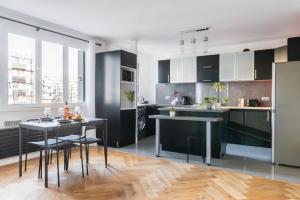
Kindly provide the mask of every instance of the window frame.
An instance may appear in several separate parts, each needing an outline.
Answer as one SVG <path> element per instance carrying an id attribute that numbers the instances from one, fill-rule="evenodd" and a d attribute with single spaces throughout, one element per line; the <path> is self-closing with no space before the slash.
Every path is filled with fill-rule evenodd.
<path id="1" fill-rule="evenodd" d="M 2 82 L 0 79 L 0 84 L 3 83 L 4 84 L 3 89 L 0 96 L 0 104 L 1 105 L 0 111 L 11 111 L 34 110 L 39 110 L 44 107 L 49 107 L 56 108 L 64 105 L 64 101 L 68 101 L 69 105 L 73 106 L 77 105 L 84 106 L 85 102 L 85 72 L 86 50 L 87 46 L 81 45 L 73 45 L 70 39 L 54 37 L 47 37 L 39 34 L 35 32 L 31 34 L 25 31 L 25 32 L 14 30 L 7 30 L 5 31 L 0 31 L 0 44 L 3 43 L 3 45 L 0 49 L 0 53 L 2 53 L 2 57 L 0 54 L 0 70 L 4 72 L 0 74 L 0 78 L 2 78 Z M 8 34 L 13 34 L 31 38 L 35 40 L 35 99 L 35 103 L 29 104 L 9 104 L 8 99 L 8 54 Z M 42 41 L 54 43 L 62 45 L 63 49 L 63 103 L 42 103 L 42 89 L 41 85 L 42 77 Z M 69 79 L 68 74 L 68 48 L 74 48 L 83 51 L 83 70 L 83 85 L 82 98 L 76 103 L 69 103 L 68 86 Z"/>

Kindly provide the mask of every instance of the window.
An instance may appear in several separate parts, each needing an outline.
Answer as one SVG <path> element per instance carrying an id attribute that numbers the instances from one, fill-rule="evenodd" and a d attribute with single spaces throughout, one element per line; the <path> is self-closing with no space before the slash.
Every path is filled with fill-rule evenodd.
<path id="1" fill-rule="evenodd" d="M 83 56 L 83 51 L 73 48 L 68 48 L 68 79 L 69 83 L 68 85 L 69 89 L 68 92 L 69 97 L 68 98 L 70 103 L 78 103 L 78 102 L 83 100 L 82 95 L 83 97 L 83 79 L 84 81 L 83 74 L 83 68 L 84 66 L 83 61 L 84 63 Z"/>
<path id="2" fill-rule="evenodd" d="M 8 104 L 35 104 L 35 40 L 31 38 L 9 33 L 8 36 Z"/>
<path id="3" fill-rule="evenodd" d="M 62 103 L 64 99 L 63 98 L 63 46 L 58 44 L 42 41 L 42 103 Z"/>
<path id="4" fill-rule="evenodd" d="M 84 102 L 84 81 L 85 54 L 83 49 L 86 48 L 80 43 L 72 42 L 62 45 L 65 41 L 63 39 L 58 43 L 42 40 L 12 33 L 7 33 L 7 63 L 4 67 L 8 70 L 8 74 L 4 74 L 5 82 L 7 76 L 7 84 L 8 84 L 6 93 L 3 93 L 5 100 L 9 105 L 19 105 L 23 107 L 26 103 L 29 106 L 43 106 L 43 104 L 61 104 L 67 101 L 74 104 Z M 0 37 L 0 44 L 2 41 Z M 0 100 L 2 102 L 2 96 Z"/>

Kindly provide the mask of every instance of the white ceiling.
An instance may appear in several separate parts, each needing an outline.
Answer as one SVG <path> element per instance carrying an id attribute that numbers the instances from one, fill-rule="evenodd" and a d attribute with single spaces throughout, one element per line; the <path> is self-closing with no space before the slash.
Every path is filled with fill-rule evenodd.
<path id="1" fill-rule="evenodd" d="M 137 39 L 139 42 L 139 48 L 149 52 L 158 53 L 178 52 L 179 31 L 208 26 L 212 28 L 209 33 L 209 46 L 214 47 L 248 43 L 259 41 L 264 41 L 282 39 L 292 36 L 300 35 L 300 0 L 25 0 L 0 0 L 0 6 L 14 10 L 35 17 L 55 23 L 94 36 L 105 38 L 112 40 L 126 40 Z"/>

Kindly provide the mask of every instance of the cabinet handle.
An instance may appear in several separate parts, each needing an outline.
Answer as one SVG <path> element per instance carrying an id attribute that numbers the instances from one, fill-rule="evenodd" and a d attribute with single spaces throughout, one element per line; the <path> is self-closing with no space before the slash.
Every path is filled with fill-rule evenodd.
<path id="1" fill-rule="evenodd" d="M 271 121 L 270 120 L 270 114 L 268 110 L 267 112 L 267 122 Z"/>
<path id="2" fill-rule="evenodd" d="M 213 67 L 211 66 L 205 66 L 200 68 L 204 69 L 208 69 Z"/>
<path id="3" fill-rule="evenodd" d="M 201 80 L 204 82 L 212 82 L 212 80 Z"/>
<path id="4" fill-rule="evenodd" d="M 168 83 L 170 83 L 170 75 L 168 75 Z"/>
<path id="5" fill-rule="evenodd" d="M 254 79 L 258 78 L 257 77 L 257 70 L 255 68 L 254 73 Z"/>

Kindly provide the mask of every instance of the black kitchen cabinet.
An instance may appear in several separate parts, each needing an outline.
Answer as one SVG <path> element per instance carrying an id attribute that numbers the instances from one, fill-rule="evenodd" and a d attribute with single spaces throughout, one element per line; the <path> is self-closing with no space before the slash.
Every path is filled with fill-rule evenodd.
<path id="1" fill-rule="evenodd" d="M 158 83 L 170 83 L 170 60 L 161 60 L 159 61 L 158 62 Z"/>
<path id="2" fill-rule="evenodd" d="M 237 110 L 231 110 L 229 114 L 228 126 L 227 127 L 228 130 L 226 139 L 227 143 L 239 144 L 244 145 L 271 148 L 271 111 L 267 110 L 255 110 L 239 109 Z"/>
<path id="3" fill-rule="evenodd" d="M 255 51 L 254 55 L 255 69 L 254 76 L 255 80 L 265 80 L 272 79 L 272 64 L 274 61 L 274 49 L 269 49 L 265 50 L 261 50 Z"/>
<path id="4" fill-rule="evenodd" d="M 135 135 L 135 116 L 132 114 L 135 113 L 135 109 L 128 110 L 121 110 L 121 93 L 123 92 L 121 89 L 121 67 L 123 62 L 125 66 L 130 67 L 136 66 L 136 61 L 127 61 L 133 59 L 133 57 L 126 59 L 124 55 L 131 55 L 131 53 L 120 50 L 115 51 L 96 53 L 95 85 L 95 110 L 97 118 L 108 118 L 108 145 L 114 147 L 119 147 L 127 145 L 134 143 L 134 139 L 131 137 Z M 97 137 L 101 137 L 102 133 L 100 129 L 96 131 Z"/>
<path id="5" fill-rule="evenodd" d="M 135 141 L 135 128 L 136 114 L 136 110 L 134 109 L 130 109 L 126 110 L 121 110 L 121 132 L 120 139 L 118 142 L 117 146 L 122 146 L 130 144 L 133 144 Z"/>
<path id="6" fill-rule="evenodd" d="M 300 37 L 295 37 L 293 38 L 288 38 L 288 61 L 300 61 Z"/>
<path id="7" fill-rule="evenodd" d="M 197 59 L 197 82 L 218 82 L 219 80 L 219 55 L 210 55 L 208 56 L 198 56 Z"/>
<path id="8" fill-rule="evenodd" d="M 124 66 L 132 68 L 135 68 L 136 70 L 137 64 L 137 55 L 129 52 L 123 51 L 121 51 L 121 65 Z"/>

